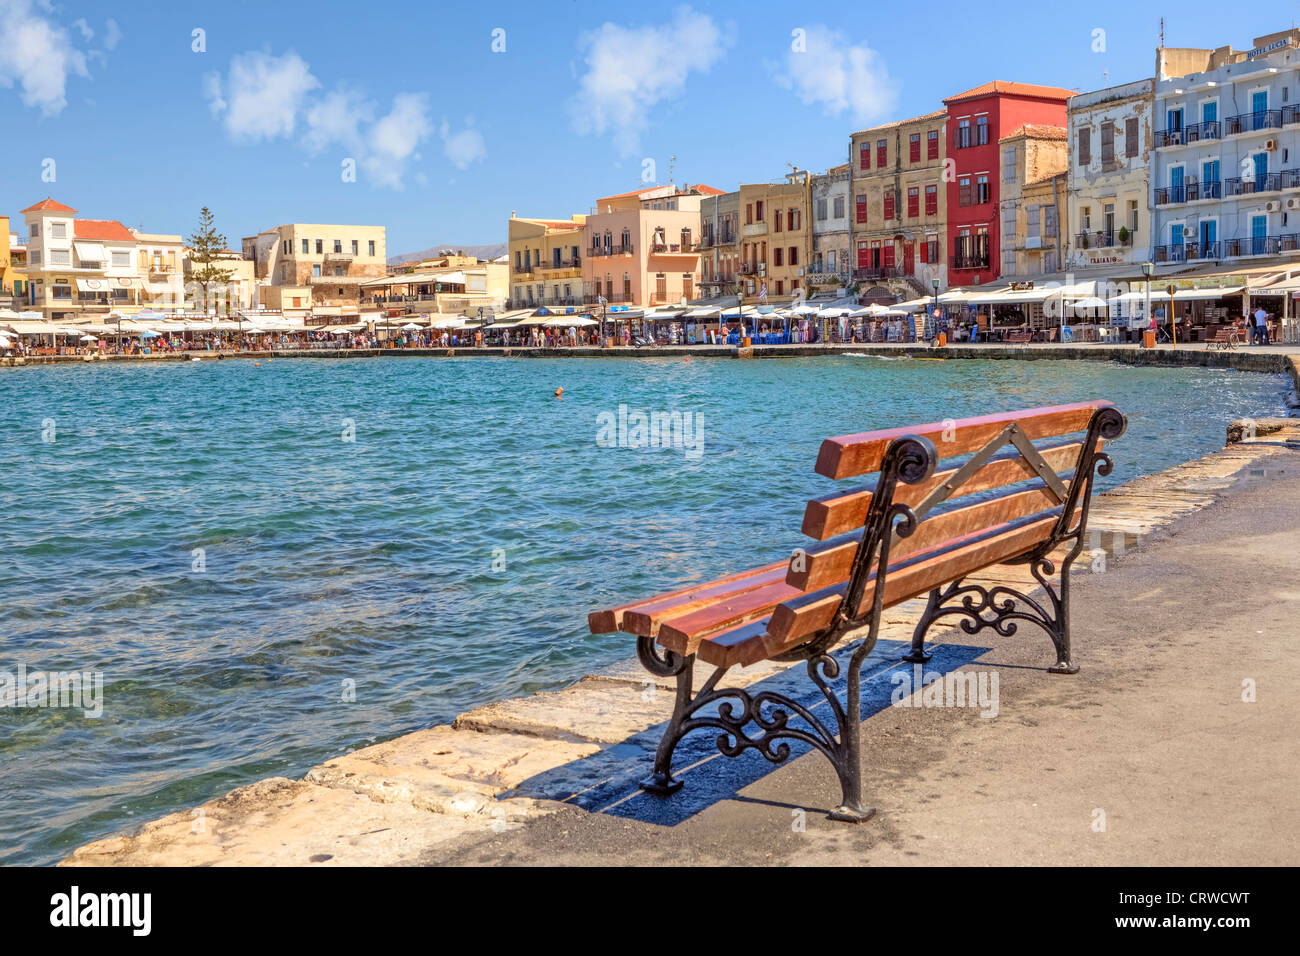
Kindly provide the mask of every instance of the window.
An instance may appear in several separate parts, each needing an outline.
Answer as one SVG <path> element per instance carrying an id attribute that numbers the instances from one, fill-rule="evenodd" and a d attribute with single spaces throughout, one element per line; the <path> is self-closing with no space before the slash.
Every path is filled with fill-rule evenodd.
<path id="1" fill-rule="evenodd" d="M 370 240 L 368 243 L 368 254 L 373 257 L 377 254 L 375 250 L 376 244 L 374 240 Z"/>
<path id="2" fill-rule="evenodd" d="M 753 223 L 753 208 L 752 204 L 746 204 L 745 211 L 745 223 L 748 225 Z"/>
<path id="3" fill-rule="evenodd" d="M 970 206 L 972 203 L 971 178 L 968 176 L 963 176 L 958 179 L 959 206 Z"/>
<path id="4" fill-rule="evenodd" d="M 1114 123 L 1107 121 L 1101 124 L 1101 159 L 1103 164 L 1108 164 L 1113 163 L 1115 158 L 1114 147 Z"/>
<path id="5" fill-rule="evenodd" d="M 40 235 L 38 223 L 33 223 L 30 227 L 30 236 L 34 238 Z"/>
<path id="6" fill-rule="evenodd" d="M 1003 148 L 1002 167 L 1002 183 L 1015 183 L 1017 151 L 1015 146 L 1008 146 Z"/>
<path id="7" fill-rule="evenodd" d="M 59 222 L 55 222 L 51 224 L 50 238 L 59 239 L 67 238 L 67 227 L 66 223 Z"/>
<path id="8" fill-rule="evenodd" d="M 895 195 L 892 189 L 884 191 L 883 200 L 883 218 L 887 220 L 895 219 Z"/>
<path id="9" fill-rule="evenodd" d="M 1031 205 L 1026 207 L 1026 236 L 1029 238 L 1041 238 L 1040 229 L 1040 215 L 1041 211 L 1044 207 L 1037 205 Z"/>
<path id="10" fill-rule="evenodd" d="M 755 207 L 756 218 L 758 222 L 764 222 L 764 202 L 760 200 L 755 203 Z"/>
<path id="11" fill-rule="evenodd" d="M 111 258 L 111 263 L 114 268 L 130 268 L 130 254 L 129 250 L 111 250 L 110 254 Z"/>
<path id="12" fill-rule="evenodd" d="M 323 254 L 323 240 L 317 239 L 315 242 L 315 253 L 319 255 Z"/>
<path id="13" fill-rule="evenodd" d="M 939 156 L 939 134 L 937 130 L 932 130 L 928 132 L 927 141 L 927 159 L 937 159 Z"/>
<path id="14" fill-rule="evenodd" d="M 321 265 L 318 263 L 312 265 L 312 275 L 315 277 L 320 277 L 322 273 L 321 272 Z"/>
<path id="15" fill-rule="evenodd" d="M 919 215 L 919 187 L 909 187 L 907 195 L 907 214 L 909 218 L 917 218 Z"/>
<path id="16" fill-rule="evenodd" d="M 937 264 L 940 260 L 939 245 L 939 240 L 937 235 L 931 235 L 927 237 L 925 246 L 926 252 L 926 261 Z"/>
<path id="17" fill-rule="evenodd" d="M 1009 202 L 1003 204 L 1002 215 L 1002 232 L 1004 237 L 1008 242 L 1013 239 L 1016 233 L 1016 207 L 1013 203 Z"/>
<path id="18" fill-rule="evenodd" d="M 775 295 L 784 295 L 784 283 L 782 279 L 777 279 L 775 283 Z"/>
<path id="19" fill-rule="evenodd" d="M 799 258 L 798 247 L 790 246 L 788 252 L 788 264 L 791 266 L 799 266 Z"/>
<path id="20" fill-rule="evenodd" d="M 67 285 L 56 285 L 51 288 L 51 297 L 57 299 L 71 299 L 71 287 Z"/>
<path id="21" fill-rule="evenodd" d="M 1131 234 L 1136 234 L 1138 227 L 1138 202 L 1135 200 L 1129 200 L 1128 205 L 1128 225 Z"/>
<path id="22" fill-rule="evenodd" d="M 355 255 L 359 254 L 359 241 L 355 239 L 351 241 L 351 253 Z"/>
<path id="23" fill-rule="evenodd" d="M 915 163 L 921 161 L 921 145 L 919 133 L 914 133 L 909 136 L 909 161 Z"/>
<path id="24" fill-rule="evenodd" d="M 774 230 L 777 232 L 783 231 L 783 218 L 779 209 L 774 218 Z"/>
<path id="25" fill-rule="evenodd" d="M 1004 275 L 1012 275 L 1016 274 L 1016 252 L 1012 249 L 1008 248 L 1003 250 L 1002 255 L 1002 268 L 1001 270 Z"/>
<path id="26" fill-rule="evenodd" d="M 978 175 L 976 182 L 976 189 L 975 200 L 976 204 L 981 204 L 990 203 L 991 197 L 988 174 Z"/>
<path id="27" fill-rule="evenodd" d="M 305 238 L 301 240 L 301 250 L 302 254 L 309 254 L 309 240 Z"/>
<path id="28" fill-rule="evenodd" d="M 887 165 L 887 140 L 882 139 L 877 141 L 876 159 L 877 167 L 882 168 Z"/>
<path id="29" fill-rule="evenodd" d="M 971 144 L 970 134 L 971 132 L 969 119 L 964 119 L 959 121 L 957 126 L 954 132 L 956 148 L 968 148 Z"/>
<path id="30" fill-rule="evenodd" d="M 1058 233 L 1058 211 L 1056 205 L 1043 205 L 1043 232 L 1044 238 L 1055 239 Z"/>
<path id="31" fill-rule="evenodd" d="M 1127 118 L 1125 125 L 1125 156 L 1130 158 L 1138 156 L 1139 151 L 1139 123 L 1137 118 Z"/>
<path id="32" fill-rule="evenodd" d="M 1078 165 L 1085 166 L 1091 163 L 1090 138 L 1091 131 L 1090 127 L 1081 127 L 1078 131 L 1077 145 L 1078 153 Z"/>
<path id="33" fill-rule="evenodd" d="M 988 135 L 988 116 L 981 116 L 976 119 L 977 127 L 976 145 L 985 145 L 989 142 Z"/>
<path id="34" fill-rule="evenodd" d="M 1080 211 L 1081 223 L 1082 231 L 1088 231 L 1091 227 L 1091 210 L 1089 206 L 1081 206 Z"/>
<path id="35" fill-rule="evenodd" d="M 858 194 L 856 198 L 856 223 L 868 223 L 867 210 L 867 198 L 865 194 Z"/>
<path id="36" fill-rule="evenodd" d="M 816 221 L 824 221 L 827 217 L 827 201 L 825 198 L 816 200 L 815 209 L 815 217 Z"/>
<path id="37" fill-rule="evenodd" d="M 790 208 L 787 214 L 787 227 L 788 231 L 798 231 L 801 227 L 800 209 L 796 208 Z"/>
<path id="38" fill-rule="evenodd" d="M 937 185 L 932 185 L 925 186 L 925 214 L 928 216 L 933 216 L 938 214 L 938 190 Z"/>
<path id="39" fill-rule="evenodd" d="M 284 240 L 282 244 L 283 248 L 283 254 L 287 255 L 291 254 L 291 240 Z"/>
<path id="40" fill-rule="evenodd" d="M 774 247 L 774 258 L 773 265 L 779 267 L 784 265 L 783 258 L 784 251 L 782 247 Z"/>
<path id="41" fill-rule="evenodd" d="M 31 265 L 37 265 L 41 264 L 41 251 L 36 249 L 32 249 L 29 254 Z"/>
<path id="42" fill-rule="evenodd" d="M 833 200 L 833 217 L 836 219 L 842 219 L 845 215 L 845 197 L 837 196 Z"/>
<path id="43" fill-rule="evenodd" d="M 870 141 L 863 141 L 860 145 L 859 151 L 860 157 L 859 161 L 861 170 L 866 170 L 870 169 Z"/>
<path id="44" fill-rule="evenodd" d="M 342 254 L 342 241 L 336 238 L 333 242 L 333 252 L 336 254 Z"/>
<path id="45" fill-rule="evenodd" d="M 53 249 L 48 251 L 49 257 L 49 264 L 56 266 L 62 265 L 66 266 L 70 265 L 71 259 L 70 254 L 70 250 L 64 249 Z"/>

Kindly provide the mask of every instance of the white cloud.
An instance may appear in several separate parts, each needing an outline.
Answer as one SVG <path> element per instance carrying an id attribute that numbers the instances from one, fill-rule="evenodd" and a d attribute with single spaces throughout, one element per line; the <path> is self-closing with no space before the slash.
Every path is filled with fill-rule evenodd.
<path id="1" fill-rule="evenodd" d="M 402 188 L 406 164 L 411 159 L 418 159 L 417 147 L 433 130 L 426 96 L 422 94 L 402 93 L 395 96 L 391 111 L 372 125 L 366 133 L 367 154 L 362 157 L 362 167 L 377 183 L 393 188 Z"/>
<path id="2" fill-rule="evenodd" d="M 120 41 L 123 35 L 121 30 L 115 20 L 110 18 L 106 21 L 105 34 L 103 41 L 104 48 L 109 51 L 114 50 Z"/>
<path id="3" fill-rule="evenodd" d="M 89 25 L 85 18 L 79 18 L 73 22 L 72 26 L 78 29 L 81 33 L 84 39 L 88 41 L 94 37 L 94 31 Z"/>
<path id="4" fill-rule="evenodd" d="M 336 143 L 355 150 L 361 143 L 360 128 L 362 124 L 370 122 L 374 113 L 373 107 L 360 93 L 340 89 L 329 93 L 306 108 L 305 117 L 307 128 L 306 142 L 309 149 L 318 151 Z"/>
<path id="5" fill-rule="evenodd" d="M 776 72 L 775 81 L 784 88 L 793 90 L 802 103 L 810 105 L 821 104 L 827 114 L 838 116 L 846 112 L 855 123 L 864 124 L 889 115 L 897 102 L 898 89 L 891 79 L 881 56 L 867 45 L 853 45 L 840 32 L 816 24 L 805 29 L 805 47 L 802 52 L 792 49 L 786 53 L 785 70 Z"/>
<path id="6" fill-rule="evenodd" d="M 581 134 L 612 135 L 617 148 L 627 156 L 639 150 L 640 138 L 650 122 L 650 110 L 659 103 L 681 95 L 690 72 L 706 73 L 723 55 L 730 42 L 722 27 L 711 17 L 686 6 L 677 8 L 668 24 L 628 28 L 608 22 L 580 37 L 579 42 L 585 65 L 570 112 L 574 129 Z"/>
<path id="7" fill-rule="evenodd" d="M 22 90 L 21 99 L 25 106 L 40 108 L 44 115 L 58 115 L 66 105 L 66 87 L 69 76 L 88 77 L 85 54 L 74 46 L 67 31 L 34 9 L 31 0 L 0 0 L 0 23 L 4 23 L 4 38 L 0 45 L 0 86 L 8 88 L 18 85 Z M 43 11 L 48 12 L 48 5 L 42 5 Z"/>
<path id="8" fill-rule="evenodd" d="M 249 52 L 233 56 L 226 77 L 214 72 L 203 77 L 203 92 L 214 116 L 222 118 L 227 133 L 234 141 L 251 142 L 284 138 L 293 140 L 313 154 L 337 146 L 359 165 L 370 182 L 391 188 L 402 189 L 408 164 L 421 158 L 417 147 L 434 133 L 426 94 L 401 92 L 394 97 L 390 111 L 376 120 L 377 107 L 361 93 L 341 86 L 322 94 L 314 93 L 321 85 L 306 62 L 293 51 L 277 57 L 265 52 Z"/>
<path id="9" fill-rule="evenodd" d="M 224 86 L 219 78 L 209 75 L 203 80 L 213 114 L 224 114 L 224 126 L 232 139 L 251 141 L 292 136 L 296 121 L 308 93 L 321 85 L 303 59 L 291 51 L 279 57 L 263 52 L 250 52 L 233 56 Z"/>
<path id="10" fill-rule="evenodd" d="M 483 135 L 467 123 L 467 128 L 453 134 L 445 118 L 441 124 L 439 133 L 443 143 L 444 156 L 459 169 L 465 169 L 475 162 L 480 161 L 486 157 L 486 147 Z"/>

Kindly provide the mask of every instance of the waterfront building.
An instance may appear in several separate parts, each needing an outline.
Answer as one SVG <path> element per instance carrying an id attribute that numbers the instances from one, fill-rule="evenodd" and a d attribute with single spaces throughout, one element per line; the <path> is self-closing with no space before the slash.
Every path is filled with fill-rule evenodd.
<path id="1" fill-rule="evenodd" d="M 1138 274 L 1141 264 L 1150 260 L 1153 234 L 1150 209 L 1150 178 L 1153 140 L 1154 80 L 1146 79 L 1072 96 L 1067 103 L 1067 125 L 1069 141 L 1068 184 L 1068 223 L 1065 266 L 1081 273 L 1100 269 L 1116 275 Z"/>
<path id="2" fill-rule="evenodd" d="M 1001 249 L 1000 272 L 1003 278 L 1042 276 L 1057 272 L 1064 254 L 1068 181 L 1067 135 L 1065 128 L 1027 124 L 999 140 L 1001 153 L 999 198 Z"/>
<path id="3" fill-rule="evenodd" d="M 367 279 L 383 277 L 387 274 L 386 231 L 383 226 L 293 223 L 278 226 L 242 240 L 242 256 L 255 262 L 255 278 L 272 287 L 288 287 L 290 291 L 280 294 L 279 298 L 304 299 L 299 290 L 307 288 L 306 306 L 358 306 L 360 299 L 360 284 Z"/>
<path id="4" fill-rule="evenodd" d="M 1074 92 L 1061 88 L 995 80 L 945 99 L 948 155 L 953 161 L 946 166 L 948 262 L 947 282 L 953 286 L 981 285 L 999 277 L 1002 265 L 1000 209 L 1000 140 L 1026 125 L 1065 128 L 1067 102 Z"/>
<path id="5" fill-rule="evenodd" d="M 7 289 L 10 308 L 16 308 L 26 299 L 27 279 L 26 275 L 27 259 L 27 245 L 25 236 L 8 231 L 6 243 L 9 265 L 9 275 Z"/>
<path id="6" fill-rule="evenodd" d="M 811 178 L 812 247 L 808 271 L 805 276 L 805 283 L 810 296 L 821 290 L 830 290 L 847 287 L 851 281 L 851 240 L 849 207 L 850 167 L 846 162 Z"/>
<path id="7" fill-rule="evenodd" d="M 926 115 L 881 125 L 853 133 L 850 139 L 851 240 L 853 245 L 853 278 L 860 282 L 860 292 L 880 298 L 909 298 L 933 292 L 933 280 L 938 277 L 942 288 L 948 283 L 944 252 L 949 246 L 944 235 L 950 199 L 944 184 L 944 172 L 949 150 L 945 134 L 948 112 L 941 110 Z"/>
<path id="8" fill-rule="evenodd" d="M 207 293 L 207 306 L 223 314 L 257 308 L 260 304 L 259 292 L 261 287 L 256 277 L 256 263 L 233 250 L 225 249 L 218 255 L 219 261 L 213 265 L 232 273 L 225 288 L 210 287 Z M 194 266 L 187 247 L 182 263 L 186 303 L 191 311 L 201 310 L 203 306 L 203 291 L 190 281 Z"/>
<path id="9" fill-rule="evenodd" d="M 184 295 L 181 262 L 183 247 L 181 235 L 149 234 L 129 229 L 117 220 L 76 219 L 76 210 L 49 197 L 23 210 L 28 238 L 27 285 L 23 308 L 41 312 L 45 319 L 105 318 L 110 311 L 133 312 L 145 308 L 182 308 Z"/>
<path id="10" fill-rule="evenodd" d="M 674 304 L 696 298 L 700 275 L 701 203 L 705 199 L 724 192 L 706 185 L 670 184 L 600 198 L 585 222 L 582 265 L 583 302 L 594 305 L 602 296 L 608 302 L 653 306 Z"/>
<path id="11" fill-rule="evenodd" d="M 704 297 L 736 295 L 741 289 L 739 229 L 740 189 L 703 197 L 701 201 L 701 234 L 698 244 L 701 254 L 701 292 Z"/>
<path id="12" fill-rule="evenodd" d="M 0 296 L 9 296 L 13 291 L 13 278 L 12 273 L 11 246 L 8 216 L 0 216 Z"/>
<path id="13" fill-rule="evenodd" d="M 1300 255 L 1300 76 L 1300 30 L 1292 29 L 1254 39 L 1251 50 L 1159 48 L 1156 57 L 1153 192 L 1153 260 L 1161 272 L 1179 271 L 1190 265 L 1241 268 L 1296 264 Z"/>
<path id="14" fill-rule="evenodd" d="M 581 305 L 583 290 L 582 251 L 585 216 L 578 214 L 564 220 L 517 217 L 513 212 L 509 223 L 507 256 L 509 263 L 508 294 L 509 306 L 519 308 L 545 306 Z"/>
<path id="15" fill-rule="evenodd" d="M 740 231 L 739 236 L 741 293 L 745 298 L 762 299 L 772 303 L 791 300 L 802 287 L 805 268 L 811 249 L 811 229 L 807 215 L 811 183 L 809 172 L 796 169 L 781 182 L 742 184 L 739 190 Z"/>

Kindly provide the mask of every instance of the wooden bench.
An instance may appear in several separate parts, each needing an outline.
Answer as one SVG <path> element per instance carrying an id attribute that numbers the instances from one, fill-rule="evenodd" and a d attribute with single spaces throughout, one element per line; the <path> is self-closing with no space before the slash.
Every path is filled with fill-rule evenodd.
<path id="1" fill-rule="evenodd" d="M 1003 339 L 1004 343 L 1013 344 L 1022 344 L 1031 342 L 1033 337 L 1033 332 L 1028 330 L 1007 333 Z"/>
<path id="2" fill-rule="evenodd" d="M 700 728 L 719 730 L 718 748 L 729 757 L 752 747 L 776 764 L 790 756 L 789 740 L 804 741 L 830 758 L 842 786 L 842 800 L 829 817 L 854 823 L 875 813 L 862 802 L 860 668 L 876 644 L 883 609 L 928 593 L 928 603 L 904 661 L 925 662 L 924 639 L 933 624 L 958 620 L 967 635 L 989 628 L 1003 636 L 1014 633 L 1019 620 L 1045 629 L 1057 653 L 1052 673 L 1075 673 L 1069 630 L 1069 567 L 1082 550 L 1095 474 L 1108 475 L 1112 466 L 1101 445 L 1122 435 L 1127 420 L 1111 403 L 1098 401 L 849 435 L 822 442 L 816 472 L 834 480 L 876 475 L 874 482 L 839 490 L 808 502 L 801 531 L 817 543 L 794 551 L 793 557 L 588 615 L 592 633 L 624 632 L 635 636 L 639 659 L 653 675 L 677 677 L 676 704 L 643 790 L 666 796 L 682 786 L 670 773 L 674 750 L 683 737 Z M 768 660 L 806 660 L 808 675 L 828 701 L 834 726 L 799 702 L 773 692 L 719 687 L 729 668 Z M 1031 596 L 1001 584 L 988 588 L 963 579 L 992 565 L 1025 562 L 1045 593 Z M 831 686 L 841 668 L 829 653 L 852 632 L 868 629 L 850 660 L 844 704 Z M 716 668 L 696 693 L 693 674 L 697 661 Z M 951 499 L 977 494 L 975 502 L 938 507 Z M 1059 572 L 1048 556 L 1064 546 Z"/>
<path id="3" fill-rule="evenodd" d="M 1234 326 L 1217 327 L 1204 341 L 1208 349 L 1220 349 L 1224 350 L 1235 349 L 1240 343 L 1240 334 Z"/>

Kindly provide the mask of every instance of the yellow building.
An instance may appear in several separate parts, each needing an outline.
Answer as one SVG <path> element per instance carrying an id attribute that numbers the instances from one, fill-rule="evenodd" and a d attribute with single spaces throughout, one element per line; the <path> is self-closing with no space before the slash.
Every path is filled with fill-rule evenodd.
<path id="1" fill-rule="evenodd" d="M 11 245 L 8 216 L 0 216 L 0 295 L 10 295 L 13 291 L 13 278 L 11 274 L 12 266 L 10 249 Z"/>
<path id="2" fill-rule="evenodd" d="M 516 217 L 512 212 L 508 232 L 508 304 L 513 307 L 552 305 L 581 305 L 583 296 L 582 265 L 583 230 L 587 217 L 583 215 L 573 215 L 567 220 Z"/>
<path id="3" fill-rule="evenodd" d="M 295 223 L 282 225 L 242 240 L 242 256 L 255 262 L 255 278 L 275 286 L 308 287 L 311 291 L 311 304 L 328 306 L 357 305 L 360 299 L 361 282 L 387 274 L 386 231 L 382 226 Z"/>
<path id="4" fill-rule="evenodd" d="M 850 220 L 854 278 L 865 285 L 876 285 L 908 298 L 931 292 L 934 277 L 947 284 L 943 242 L 947 223 L 946 190 L 943 173 L 946 156 L 946 109 L 853 133 L 850 144 Z"/>
<path id="5" fill-rule="evenodd" d="M 768 301 L 792 298 L 803 286 L 803 279 L 811 260 L 810 177 L 807 171 L 797 171 L 788 175 L 784 183 L 742 184 L 739 189 L 739 257 L 744 297 L 759 297 L 765 289 Z"/>
<path id="6" fill-rule="evenodd" d="M 1068 193 L 1068 153 L 1065 127 L 1027 124 L 999 140 L 999 153 L 1003 158 L 999 199 L 1001 222 L 1001 276 L 1006 277 L 1028 277 L 1049 275 L 1062 270 L 1069 236 L 1067 225 Z"/>

